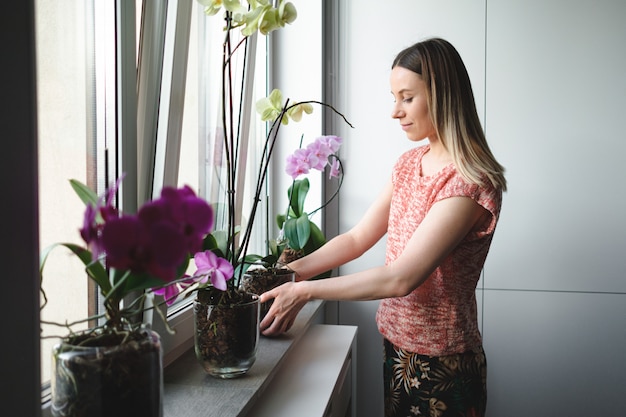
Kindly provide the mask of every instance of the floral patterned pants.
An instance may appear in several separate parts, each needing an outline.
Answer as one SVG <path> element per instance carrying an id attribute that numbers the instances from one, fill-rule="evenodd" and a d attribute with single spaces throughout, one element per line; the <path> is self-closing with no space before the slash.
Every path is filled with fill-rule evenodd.
<path id="1" fill-rule="evenodd" d="M 438 417 L 484 417 L 487 397 L 486 388 L 486 359 L 482 346 L 460 354 L 436 357 L 409 352 L 395 346 L 385 338 L 384 343 L 384 373 L 385 417 L 406 417 L 415 416 Z"/>

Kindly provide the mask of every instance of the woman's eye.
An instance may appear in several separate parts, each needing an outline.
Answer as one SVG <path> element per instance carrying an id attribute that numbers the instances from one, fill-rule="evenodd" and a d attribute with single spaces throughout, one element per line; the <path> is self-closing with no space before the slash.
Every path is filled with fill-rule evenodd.
<path id="1" fill-rule="evenodd" d="M 403 99 L 403 102 L 406 103 L 411 103 L 413 99 L 412 97 L 408 98 Z"/>

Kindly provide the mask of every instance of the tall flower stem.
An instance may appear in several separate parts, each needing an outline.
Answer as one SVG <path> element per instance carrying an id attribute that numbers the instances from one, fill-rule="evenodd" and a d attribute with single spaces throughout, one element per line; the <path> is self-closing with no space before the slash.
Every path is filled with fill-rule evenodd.
<path id="1" fill-rule="evenodd" d="M 277 138 L 282 118 L 288 109 L 287 105 L 288 100 L 278 116 L 273 123 L 267 136 L 264 146 L 258 174 L 254 197 L 248 224 L 247 224 L 245 232 L 242 238 L 241 249 L 238 258 L 244 261 L 246 256 L 251 236 L 253 223 L 252 219 L 255 218 L 263 187 Z M 240 269 L 240 278 L 244 270 Z"/>
<path id="2" fill-rule="evenodd" d="M 243 46 L 243 52 L 242 71 L 245 76 L 248 63 L 248 36 L 244 36 L 237 44 L 233 46 L 232 39 L 233 21 L 231 12 L 225 12 L 226 21 L 225 36 L 223 45 L 222 68 L 222 117 L 224 152 L 226 161 L 227 191 L 226 197 L 228 206 L 227 219 L 227 230 L 228 242 L 225 257 L 235 265 L 239 258 L 237 248 L 238 244 L 237 231 L 237 187 L 238 165 L 240 152 L 241 126 L 241 120 L 243 113 L 244 99 L 243 101 L 245 77 L 241 80 L 241 85 L 238 110 L 236 113 L 233 105 L 234 101 L 233 76 L 233 61 L 235 53 Z"/>

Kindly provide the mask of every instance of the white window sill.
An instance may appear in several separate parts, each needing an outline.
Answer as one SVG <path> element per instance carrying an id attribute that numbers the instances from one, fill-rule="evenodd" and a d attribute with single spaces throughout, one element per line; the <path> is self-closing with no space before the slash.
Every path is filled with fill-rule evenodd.
<path id="1" fill-rule="evenodd" d="M 267 388 L 278 371 L 282 360 L 291 349 L 305 334 L 311 325 L 323 322 L 324 309 L 322 301 L 312 301 L 303 308 L 290 331 L 284 335 L 276 338 L 260 337 L 256 361 L 245 376 L 229 380 L 220 380 L 207 375 L 195 356 L 193 348 L 189 349 L 167 367 L 164 374 L 164 417 L 182 417 L 209 416 L 232 417 L 246 415 Z"/>

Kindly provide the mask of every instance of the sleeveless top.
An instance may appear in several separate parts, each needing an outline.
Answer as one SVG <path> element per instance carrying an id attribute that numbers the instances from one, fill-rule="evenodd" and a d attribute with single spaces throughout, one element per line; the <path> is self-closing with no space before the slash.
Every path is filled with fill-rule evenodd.
<path id="1" fill-rule="evenodd" d="M 407 296 L 381 300 L 375 317 L 380 334 L 395 345 L 411 352 L 432 356 L 442 356 L 467 351 L 482 344 L 481 336 L 478 328 L 475 290 L 488 252 L 499 215 L 503 193 L 490 185 L 482 186 L 467 183 L 457 171 L 454 164 L 450 164 L 434 175 L 424 177 L 420 176 L 422 157 L 430 148 L 426 145 L 405 152 L 395 164 L 392 174 L 393 189 L 387 234 L 386 264 L 392 263 L 403 251 L 407 243 L 434 203 L 449 197 L 462 196 L 471 198 L 492 214 L 490 219 L 477 225 L 423 283 Z"/>

